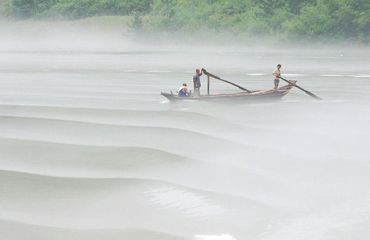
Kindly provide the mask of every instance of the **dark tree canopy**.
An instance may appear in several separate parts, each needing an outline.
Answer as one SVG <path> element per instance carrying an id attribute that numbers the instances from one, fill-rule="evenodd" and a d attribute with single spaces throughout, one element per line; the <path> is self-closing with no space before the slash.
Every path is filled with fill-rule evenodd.
<path id="1" fill-rule="evenodd" d="M 103 15 L 131 15 L 137 24 L 133 24 L 145 30 L 165 30 L 190 32 L 196 29 L 202 29 L 210 31 L 227 31 L 233 34 L 255 34 L 276 35 L 289 37 L 320 38 L 355 39 L 370 42 L 370 0 L 364 0 L 201 0 L 75 0 L 10 0 L 8 12 L 14 17 L 19 18 L 67 18 L 72 19 Z"/>

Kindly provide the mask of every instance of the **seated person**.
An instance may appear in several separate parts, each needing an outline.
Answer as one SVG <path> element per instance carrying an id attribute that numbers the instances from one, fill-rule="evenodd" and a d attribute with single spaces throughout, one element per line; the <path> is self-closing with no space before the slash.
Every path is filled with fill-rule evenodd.
<path id="1" fill-rule="evenodd" d="M 188 91 L 187 84 L 185 83 L 183 83 L 181 88 L 179 89 L 178 94 L 179 97 L 187 97 L 188 95 Z"/>

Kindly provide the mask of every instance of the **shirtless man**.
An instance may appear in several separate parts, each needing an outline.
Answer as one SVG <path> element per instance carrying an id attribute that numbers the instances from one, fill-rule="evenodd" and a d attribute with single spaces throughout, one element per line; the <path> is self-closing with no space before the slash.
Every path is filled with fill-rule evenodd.
<path id="1" fill-rule="evenodd" d="M 274 91 L 277 91 L 279 83 L 279 79 L 281 75 L 281 64 L 278 64 L 277 66 L 272 73 L 272 75 L 275 77 L 274 82 Z"/>
<path id="2" fill-rule="evenodd" d="M 200 95 L 200 89 L 201 85 L 200 76 L 202 76 L 202 72 L 198 69 L 196 69 L 196 72 L 194 76 L 193 77 L 194 91 L 194 95 L 197 97 L 201 96 Z"/>

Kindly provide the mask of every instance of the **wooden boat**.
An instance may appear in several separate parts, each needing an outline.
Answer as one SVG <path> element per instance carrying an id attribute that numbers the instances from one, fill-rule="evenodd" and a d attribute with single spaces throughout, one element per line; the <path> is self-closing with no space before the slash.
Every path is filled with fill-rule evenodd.
<path id="1" fill-rule="evenodd" d="M 208 101 L 227 100 L 237 100 L 235 101 L 244 100 L 248 101 L 251 100 L 270 100 L 279 99 L 289 93 L 293 86 L 292 84 L 288 84 L 277 89 L 277 91 L 271 90 L 259 90 L 247 92 L 246 91 L 242 92 L 235 93 L 229 94 L 214 94 L 195 96 L 191 95 L 187 97 L 180 97 L 172 93 L 161 92 L 161 95 L 167 98 L 168 100 L 173 101 L 196 100 Z"/>
<path id="2" fill-rule="evenodd" d="M 296 81 L 288 81 L 287 80 L 288 84 L 279 88 L 275 92 L 273 89 L 269 90 L 260 90 L 252 91 L 245 88 L 234 83 L 220 78 L 208 72 L 204 69 L 202 69 L 202 72 L 207 75 L 208 79 L 207 84 L 207 95 L 203 95 L 197 96 L 191 95 L 187 97 L 180 97 L 172 93 L 161 92 L 161 95 L 167 98 L 168 100 L 173 101 L 196 100 L 213 101 L 222 100 L 220 101 L 227 100 L 268 100 L 279 99 L 289 93 L 293 86 L 296 86 Z M 227 83 L 239 88 L 244 91 L 242 92 L 235 93 L 229 94 L 210 94 L 210 79 L 211 77 L 216 79 Z"/>

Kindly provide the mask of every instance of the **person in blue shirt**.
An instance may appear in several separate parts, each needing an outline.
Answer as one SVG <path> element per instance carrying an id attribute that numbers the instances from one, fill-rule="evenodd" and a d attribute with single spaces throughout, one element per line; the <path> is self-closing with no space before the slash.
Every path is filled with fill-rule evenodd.
<path id="1" fill-rule="evenodd" d="M 183 83 L 181 88 L 179 89 L 178 94 L 179 97 L 187 97 L 188 95 L 188 91 L 187 84 L 185 83 Z"/>

